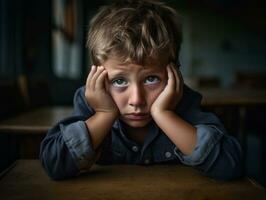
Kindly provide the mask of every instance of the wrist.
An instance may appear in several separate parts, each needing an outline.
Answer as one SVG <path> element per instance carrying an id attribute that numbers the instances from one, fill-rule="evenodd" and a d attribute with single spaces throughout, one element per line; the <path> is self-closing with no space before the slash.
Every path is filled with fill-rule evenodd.
<path id="1" fill-rule="evenodd" d="M 111 112 L 96 112 L 96 113 L 85 121 L 86 124 L 91 138 L 92 144 L 93 149 L 96 150 L 110 131 L 113 125 L 115 120 L 116 120 L 117 116 L 115 113 Z"/>
<path id="2" fill-rule="evenodd" d="M 169 113 L 173 113 L 173 111 L 171 110 L 158 109 L 160 108 L 156 109 L 153 109 L 155 110 L 151 111 L 152 118 L 156 121 L 156 119 L 161 118 L 165 116 L 171 114 Z"/>
<path id="3" fill-rule="evenodd" d="M 114 121 L 118 118 L 119 114 L 119 112 L 110 112 L 100 111 L 96 111 L 95 116 L 96 117 L 100 119 L 109 120 L 107 121 L 111 120 L 109 121 Z"/>

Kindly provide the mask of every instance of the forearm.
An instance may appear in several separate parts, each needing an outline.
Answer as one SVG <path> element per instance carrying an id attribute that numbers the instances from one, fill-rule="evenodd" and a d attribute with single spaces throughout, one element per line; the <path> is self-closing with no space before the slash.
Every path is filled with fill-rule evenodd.
<path id="1" fill-rule="evenodd" d="M 116 115 L 112 113 L 100 112 L 96 112 L 95 115 L 94 115 L 85 121 L 90 133 L 91 142 L 92 146 L 93 149 L 96 150 L 110 131 L 113 124 L 117 116 Z"/>
<path id="2" fill-rule="evenodd" d="M 184 155 L 188 155 L 192 153 L 197 143 L 196 128 L 192 126 L 192 125 L 185 121 L 173 112 L 171 111 L 160 111 L 162 112 L 152 115 L 155 117 L 153 117 L 158 126 L 160 127 L 169 138 L 178 148 Z"/>

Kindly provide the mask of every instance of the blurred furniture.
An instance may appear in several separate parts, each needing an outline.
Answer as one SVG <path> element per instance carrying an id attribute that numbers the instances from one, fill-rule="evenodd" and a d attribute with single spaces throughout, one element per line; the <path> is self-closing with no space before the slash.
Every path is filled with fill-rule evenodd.
<path id="1" fill-rule="evenodd" d="M 204 106 L 248 106 L 265 105 L 266 103 L 266 89 L 256 88 L 198 88 L 197 90 L 201 93 L 203 97 L 202 104 Z"/>
<path id="2" fill-rule="evenodd" d="M 197 78 L 196 83 L 198 87 L 203 88 L 217 88 L 221 86 L 220 79 L 218 77 L 214 76 L 201 76 Z"/>
<path id="3" fill-rule="evenodd" d="M 256 88 L 253 89 L 249 88 L 206 88 L 198 88 L 198 91 L 202 94 L 203 98 L 202 101 L 202 105 L 205 109 L 213 111 L 224 120 L 226 126 L 227 124 L 230 132 L 234 132 L 243 145 L 245 145 L 245 120 L 246 116 L 247 108 L 262 107 L 266 106 L 266 89 Z"/>
<path id="4" fill-rule="evenodd" d="M 0 181 L 0 199 L 26 199 L 45 199 L 56 200 L 79 199 L 116 199 L 114 200 L 126 199 L 130 200 L 135 199 L 150 199 L 154 200 L 173 199 L 200 199 L 231 200 L 243 199 L 262 200 L 266 199 L 266 190 L 252 180 L 247 178 L 230 182 L 223 182 L 214 180 L 203 176 L 195 169 L 181 165 L 152 165 L 148 166 L 134 165 L 114 165 L 104 166 L 94 165 L 89 172 L 84 173 L 74 178 L 59 182 L 51 180 L 45 173 L 38 160 L 18 160 L 13 167 L 4 175 Z"/>
<path id="5" fill-rule="evenodd" d="M 72 107 L 64 107 L 53 106 L 47 107 L 38 108 L 28 112 L 22 113 L 15 117 L 6 120 L 0 121 L 0 134 L 10 138 L 11 143 L 15 144 L 13 146 L 8 148 L 13 148 L 17 147 L 18 155 L 19 158 L 37 158 L 39 153 L 39 149 L 40 143 L 43 138 L 49 129 L 54 125 L 60 120 L 70 115 L 72 111 Z M 5 149 L 6 153 L 8 153 L 9 149 Z"/>
<path id="6" fill-rule="evenodd" d="M 266 73 L 264 72 L 252 72 L 254 71 L 249 72 L 241 71 L 237 71 L 235 75 L 235 82 L 233 83 L 233 87 L 238 88 L 243 88 L 258 89 L 258 88 L 262 89 L 266 89 Z"/>
<path id="7" fill-rule="evenodd" d="M 13 117 L 19 113 L 25 112 L 28 108 L 27 94 L 25 88 L 26 84 L 24 76 L 20 76 L 15 80 L 0 80 L 0 89 L 1 93 L 0 104 L 0 121 L 8 118 Z M 0 165 L 0 172 L 8 167 L 16 158 L 17 153 L 16 146 L 14 143 L 14 141 L 11 136 L 0 134 L 0 158 L 1 156 Z"/>
<path id="8" fill-rule="evenodd" d="M 213 112 L 220 118 L 222 122 L 225 126 L 229 134 L 234 135 L 239 141 L 243 148 L 244 154 L 246 159 L 246 155 L 248 148 L 247 139 L 248 133 L 253 135 L 257 133 L 261 134 L 265 133 L 266 129 L 264 124 L 266 117 L 266 92 L 265 88 L 234 87 L 225 89 L 219 88 L 198 88 L 198 91 L 203 95 L 202 105 L 204 110 Z"/>
<path id="9" fill-rule="evenodd" d="M 13 116 L 16 114 L 26 110 L 28 106 L 27 103 L 27 97 L 25 92 L 24 94 L 24 81 L 22 76 L 15 81 L 12 81 L 0 82 L 0 89 L 1 93 L 0 104 L 0 120 Z"/>

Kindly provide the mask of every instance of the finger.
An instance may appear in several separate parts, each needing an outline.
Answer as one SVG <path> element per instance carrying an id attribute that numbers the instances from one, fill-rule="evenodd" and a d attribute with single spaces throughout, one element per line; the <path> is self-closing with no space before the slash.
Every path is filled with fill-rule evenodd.
<path id="1" fill-rule="evenodd" d="M 104 89 L 105 87 L 105 80 L 107 75 L 107 71 L 104 69 L 98 77 L 96 81 L 95 88 L 97 90 Z"/>
<path id="2" fill-rule="evenodd" d="M 110 87 L 108 76 L 108 71 L 105 79 L 105 83 L 103 84 L 105 84 L 105 88 L 108 93 L 110 89 L 109 87 Z M 107 71 L 107 70 L 106 69 L 106 71 Z"/>
<path id="3" fill-rule="evenodd" d="M 168 88 L 175 89 L 175 79 L 173 71 L 170 66 L 169 64 L 167 67 L 167 73 L 168 77 L 167 86 Z"/>
<path id="4" fill-rule="evenodd" d="M 179 69 L 178 67 L 177 72 L 180 82 L 179 83 L 180 87 L 180 91 L 184 90 L 183 89 L 184 81 L 181 71 Z"/>
<path id="5" fill-rule="evenodd" d="M 96 79 L 97 80 L 99 76 L 102 72 L 104 69 L 101 65 L 100 67 L 98 67 L 97 66 L 96 71 L 92 77 L 90 82 L 90 86 L 92 90 L 95 90 L 96 83 Z"/>
<path id="6" fill-rule="evenodd" d="M 176 91 L 178 94 L 182 94 L 183 90 L 183 83 L 184 83 L 182 75 L 180 70 L 174 67 L 173 68 L 174 74 L 176 82 Z"/>
<path id="7" fill-rule="evenodd" d="M 174 67 L 176 66 L 172 65 L 171 64 L 171 68 L 174 74 L 175 81 L 176 85 L 175 85 L 177 90 L 178 88 L 179 90 L 180 83 L 181 81 L 179 75 L 179 70 Z"/>
<path id="8" fill-rule="evenodd" d="M 90 82 L 92 77 L 96 71 L 96 66 L 92 65 L 91 68 L 91 69 L 87 77 L 86 83 L 86 87 L 88 87 L 89 89 L 90 85 Z"/>

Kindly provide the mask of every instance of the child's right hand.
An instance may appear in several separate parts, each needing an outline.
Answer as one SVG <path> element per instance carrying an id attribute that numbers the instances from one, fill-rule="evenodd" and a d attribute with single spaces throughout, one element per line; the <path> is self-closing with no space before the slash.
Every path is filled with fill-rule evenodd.
<path id="1" fill-rule="evenodd" d="M 101 112 L 114 114 L 115 116 L 119 116 L 119 111 L 111 96 L 106 89 L 107 72 L 105 68 L 102 66 L 92 66 L 91 70 L 87 78 L 86 84 L 85 95 L 86 99 L 89 104 L 95 111 L 96 112 Z"/>

